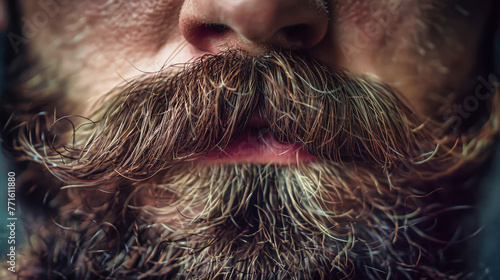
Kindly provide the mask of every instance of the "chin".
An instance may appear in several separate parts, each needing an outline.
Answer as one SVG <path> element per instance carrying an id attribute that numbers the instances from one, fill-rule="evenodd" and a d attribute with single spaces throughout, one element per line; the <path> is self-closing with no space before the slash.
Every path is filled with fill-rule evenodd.
<path id="1" fill-rule="evenodd" d="M 31 185 L 31 193 L 24 199 L 39 202 L 44 194 L 43 204 L 30 206 L 32 214 L 29 219 L 30 247 L 22 259 L 26 261 L 20 273 L 21 279 L 57 279 L 62 276 L 77 279 L 358 279 L 411 279 L 420 278 L 447 279 L 451 272 L 462 274 L 464 257 L 453 243 L 457 239 L 468 240 L 478 227 L 460 221 L 470 212 L 449 202 L 451 192 L 460 197 L 458 188 L 468 186 L 450 180 L 402 181 L 390 183 L 383 172 L 377 173 L 361 163 L 338 164 L 323 160 L 311 160 L 292 164 L 222 163 L 199 160 L 180 164 L 143 181 L 118 180 L 89 188 L 63 186 L 56 181 L 40 183 L 43 171 L 24 174 L 25 184 Z"/>

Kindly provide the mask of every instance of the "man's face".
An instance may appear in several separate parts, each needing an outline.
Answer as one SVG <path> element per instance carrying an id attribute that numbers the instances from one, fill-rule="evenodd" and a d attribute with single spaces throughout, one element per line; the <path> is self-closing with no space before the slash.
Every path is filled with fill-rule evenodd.
<path id="1" fill-rule="evenodd" d="M 41 240 L 30 251 L 38 266 L 53 261 L 47 274 L 97 275 L 122 279 L 141 276 L 172 278 L 228 279 L 319 279 L 365 277 L 439 277 L 442 270 L 455 268 L 451 259 L 435 257 L 454 253 L 443 244 L 452 239 L 457 223 L 450 228 L 441 215 L 460 202 L 439 202 L 454 185 L 453 175 L 483 161 L 496 128 L 484 120 L 471 132 L 461 126 L 466 123 L 475 126 L 479 108 L 484 108 L 485 94 L 474 95 L 475 79 L 484 72 L 486 62 L 479 59 L 492 2 L 433 0 L 328 1 L 312 0 L 189 0 L 143 0 L 35 1 L 21 0 L 20 4 L 23 39 L 12 41 L 15 49 L 23 47 L 22 61 L 29 62 L 19 95 L 52 102 L 37 104 L 48 112 L 29 119 L 14 138 L 12 146 L 18 158 L 42 163 L 36 168 L 49 170 L 57 188 L 51 210 L 60 229 L 53 224 L 30 231 Z M 464 103 L 471 113 L 452 105 L 471 93 L 478 104 Z M 53 189 L 42 183 L 37 183 L 42 190 Z"/>
<path id="2" fill-rule="evenodd" d="M 299 49 L 301 54 L 321 61 L 325 66 L 344 69 L 359 74 L 372 74 L 399 90 L 416 112 L 428 114 L 429 100 L 461 88 L 473 70 L 479 50 L 489 3 L 480 5 L 471 1 L 402 1 L 398 0 L 368 1 L 201 1 L 152 0 L 147 1 L 92 0 L 88 1 L 20 1 L 23 14 L 22 19 L 30 53 L 37 58 L 44 67 L 50 67 L 57 77 L 65 80 L 68 101 L 76 103 L 73 113 L 91 112 L 96 100 L 119 84 L 145 73 L 153 73 L 175 64 L 187 62 L 204 54 L 230 49 L 241 49 L 257 55 L 276 49 Z"/>

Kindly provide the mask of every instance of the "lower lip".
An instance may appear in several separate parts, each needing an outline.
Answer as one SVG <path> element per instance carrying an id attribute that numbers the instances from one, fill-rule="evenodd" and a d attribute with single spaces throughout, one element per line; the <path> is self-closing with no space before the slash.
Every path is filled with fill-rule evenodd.
<path id="1" fill-rule="evenodd" d="M 228 164 L 244 163 L 265 164 L 291 165 L 312 160 L 316 157 L 306 152 L 302 148 L 303 144 L 284 144 L 278 143 L 267 129 L 255 129 L 248 129 L 230 145 L 223 150 L 214 150 L 210 152 L 205 156 L 199 159 L 205 162 Z"/>

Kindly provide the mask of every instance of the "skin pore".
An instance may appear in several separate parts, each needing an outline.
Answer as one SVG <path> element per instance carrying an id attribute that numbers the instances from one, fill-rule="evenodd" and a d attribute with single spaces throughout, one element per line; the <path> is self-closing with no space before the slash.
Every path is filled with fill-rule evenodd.
<path id="1" fill-rule="evenodd" d="M 30 243 L 24 251 L 21 276 L 27 279 L 67 276 L 73 279 L 291 279 L 445 279 L 472 275 L 464 267 L 464 257 L 455 242 L 472 237 L 479 226 L 462 218 L 474 199 L 467 194 L 488 154 L 498 129 L 494 93 L 469 120 L 473 128 L 453 124 L 450 107 L 472 91 L 467 85 L 485 70 L 486 61 L 480 60 L 493 1 L 445 0 L 265 0 L 87 0 L 53 0 L 50 7 L 40 1 L 20 0 L 19 4 L 21 28 L 25 40 L 10 42 L 21 51 L 11 65 L 14 78 L 6 87 L 3 142 L 16 161 L 29 162 L 21 179 L 23 198 L 31 204 L 27 220 Z"/>

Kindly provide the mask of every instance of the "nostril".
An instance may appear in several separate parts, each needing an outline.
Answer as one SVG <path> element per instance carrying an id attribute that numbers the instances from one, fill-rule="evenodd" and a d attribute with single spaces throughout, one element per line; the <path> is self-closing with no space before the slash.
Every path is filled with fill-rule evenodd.
<path id="1" fill-rule="evenodd" d="M 313 42 L 315 36 L 314 32 L 309 25 L 305 24 L 296 24 L 298 25 L 288 26 L 281 29 L 283 33 L 288 39 L 291 44 L 300 47 L 304 48 L 317 42 Z"/>
<path id="2" fill-rule="evenodd" d="M 200 50 L 212 52 L 217 51 L 215 42 L 218 41 L 222 42 L 224 37 L 231 29 L 230 27 L 224 24 L 216 23 L 201 23 L 197 24 L 192 22 L 186 22 L 181 29 L 185 38 L 192 44 L 198 47 Z"/>
<path id="3" fill-rule="evenodd" d="M 223 34 L 230 30 L 230 27 L 224 24 L 216 23 L 205 23 L 202 28 L 209 29 L 206 31 L 213 33 L 219 34 Z"/>

